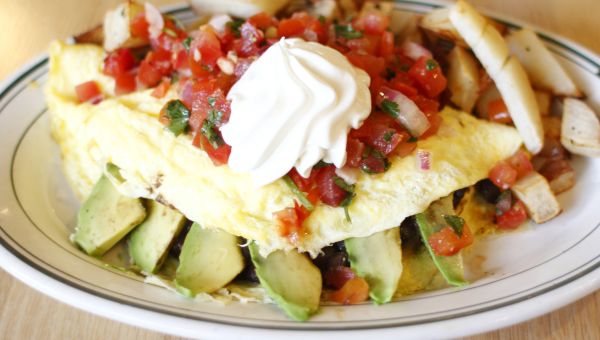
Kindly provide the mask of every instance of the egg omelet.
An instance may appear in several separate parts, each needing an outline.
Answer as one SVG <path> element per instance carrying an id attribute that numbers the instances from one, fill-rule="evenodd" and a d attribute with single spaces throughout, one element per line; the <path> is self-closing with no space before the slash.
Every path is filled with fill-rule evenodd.
<path id="1" fill-rule="evenodd" d="M 522 141 L 515 128 L 479 120 L 468 114 L 446 108 L 441 113 L 443 122 L 437 135 L 418 142 L 417 152 L 429 152 L 431 156 L 431 170 L 421 170 L 414 153 L 403 158 L 392 158 L 390 169 L 385 173 L 373 175 L 361 173 L 356 184 L 356 196 L 349 208 L 351 222 L 346 219 L 343 209 L 322 205 L 317 206 L 304 224 L 308 234 L 296 245 L 280 234 L 273 213 L 293 206 L 295 196 L 282 180 L 256 189 L 248 174 L 234 172 L 226 166 L 214 166 L 207 154 L 192 145 L 191 138 L 185 135 L 176 137 L 157 120 L 162 105 L 177 96 L 173 90 L 161 99 L 153 98 L 148 90 L 117 97 L 112 92 L 114 81 L 102 73 L 104 53 L 101 47 L 92 45 L 68 45 L 55 41 L 50 48 L 50 71 L 46 93 L 51 119 L 52 135 L 61 148 L 65 173 L 78 197 L 84 199 L 100 176 L 106 163 L 110 162 L 120 167 L 123 180 L 117 183 L 119 191 L 128 196 L 158 199 L 175 207 L 189 219 L 207 228 L 219 228 L 232 234 L 257 241 L 264 255 L 278 249 L 296 248 L 316 256 L 322 248 L 334 242 L 353 237 L 365 236 L 397 226 L 407 217 L 423 211 L 434 201 L 464 187 L 470 186 L 487 176 L 489 169 L 497 162 L 510 156 L 520 148 Z M 106 99 L 96 105 L 78 103 L 74 89 L 76 85 L 89 80 L 97 81 Z"/>

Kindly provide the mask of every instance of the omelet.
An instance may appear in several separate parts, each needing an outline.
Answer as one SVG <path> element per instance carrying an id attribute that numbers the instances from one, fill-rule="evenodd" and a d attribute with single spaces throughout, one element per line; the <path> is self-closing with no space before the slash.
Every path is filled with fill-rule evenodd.
<path id="1" fill-rule="evenodd" d="M 397 226 L 407 217 L 423 211 L 434 201 L 461 188 L 467 187 L 486 177 L 495 163 L 512 155 L 521 147 L 522 141 L 517 131 L 511 127 L 479 120 L 468 114 L 445 107 L 441 114 L 443 122 L 437 135 L 418 142 L 417 150 L 410 156 L 391 158 L 391 167 L 386 173 L 372 175 L 360 173 L 356 186 L 356 196 L 349 208 L 350 220 L 346 219 L 343 209 L 319 204 L 303 225 L 307 233 L 297 244 L 280 235 L 274 213 L 294 205 L 295 196 L 282 180 L 256 189 L 249 174 L 234 172 L 226 166 L 214 166 L 205 152 L 193 146 L 190 136 L 182 135 L 176 137 L 157 120 L 160 110 L 167 101 L 177 97 L 173 89 L 162 99 L 153 98 L 148 90 L 117 97 L 112 92 L 113 80 L 101 73 L 104 53 L 101 47 L 92 45 L 68 45 L 56 41 L 50 47 L 50 70 L 46 93 L 51 119 L 52 135 L 61 148 L 65 173 L 77 195 L 82 199 L 88 195 L 106 163 L 113 163 L 120 168 L 122 180 L 116 184 L 119 191 L 128 196 L 158 199 L 176 208 L 188 218 L 207 228 L 219 228 L 228 232 L 257 242 L 264 256 L 277 249 L 289 250 L 295 248 L 316 257 L 326 245 L 352 237 L 362 237 Z M 95 79 L 103 91 L 105 100 L 96 105 L 78 103 L 74 90 L 76 84 Z M 431 155 L 431 169 L 421 170 L 415 152 L 427 152 Z"/>

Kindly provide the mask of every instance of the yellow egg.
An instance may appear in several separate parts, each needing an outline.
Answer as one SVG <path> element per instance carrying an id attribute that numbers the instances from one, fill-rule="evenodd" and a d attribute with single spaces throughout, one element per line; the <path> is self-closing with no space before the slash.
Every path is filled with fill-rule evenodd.
<path id="1" fill-rule="evenodd" d="M 62 151 L 65 174 L 80 198 L 85 198 L 107 162 L 117 164 L 125 181 L 117 187 L 123 194 L 164 200 L 175 207 L 190 219 L 207 228 L 220 228 L 230 233 L 257 241 L 264 255 L 274 250 L 296 248 L 316 256 L 325 245 L 351 237 L 365 236 L 397 226 L 408 216 L 424 211 L 430 203 L 461 188 L 469 186 L 486 177 L 490 168 L 497 162 L 511 156 L 523 142 L 514 128 L 479 120 L 470 115 L 447 108 L 441 112 L 443 122 L 437 135 L 419 142 L 417 151 L 429 153 L 432 161 L 430 170 L 421 170 L 415 154 L 391 160 L 391 167 L 386 173 L 374 175 L 361 174 L 356 185 L 356 196 L 349 208 L 351 222 L 346 220 L 343 209 L 318 205 L 304 224 L 308 234 L 295 245 L 279 234 L 274 212 L 293 206 L 295 197 L 282 180 L 256 189 L 248 174 L 235 173 L 226 166 L 215 167 L 203 151 L 193 146 L 189 136 L 176 137 L 158 121 L 157 116 L 162 106 L 177 95 L 172 91 L 162 100 L 151 97 L 151 89 L 116 98 L 112 94 L 113 81 L 101 73 L 104 53 L 100 47 L 91 45 L 70 46 L 56 41 L 51 47 L 50 76 L 46 94 L 51 115 L 52 133 Z M 74 95 L 74 86 L 87 80 L 96 80 L 105 92 L 105 99 L 97 105 L 79 104 Z"/>

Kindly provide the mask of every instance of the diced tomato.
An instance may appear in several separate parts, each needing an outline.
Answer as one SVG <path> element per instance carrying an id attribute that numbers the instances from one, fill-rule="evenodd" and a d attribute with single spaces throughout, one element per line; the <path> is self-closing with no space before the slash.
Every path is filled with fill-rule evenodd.
<path id="1" fill-rule="evenodd" d="M 163 78 L 163 79 L 159 85 L 155 88 L 151 94 L 153 97 L 158 98 L 163 98 L 169 90 L 171 81 L 167 78 Z"/>
<path id="2" fill-rule="evenodd" d="M 89 81 L 80 84 L 75 87 L 76 94 L 80 103 L 88 102 L 94 104 L 96 104 L 102 101 L 102 94 L 99 87 L 95 81 Z"/>
<path id="3" fill-rule="evenodd" d="M 453 228 L 449 226 L 444 227 L 439 231 L 430 235 L 428 242 L 436 255 L 441 256 L 450 256 L 454 255 L 464 248 L 472 244 L 473 240 L 473 237 L 467 224 L 464 223 L 461 236 L 459 237 Z"/>
<path id="4" fill-rule="evenodd" d="M 248 19 L 248 22 L 258 28 L 264 30 L 270 26 L 272 25 L 273 21 L 272 17 L 263 11 L 252 16 Z"/>
<path id="5" fill-rule="evenodd" d="M 360 163 L 360 168 L 365 172 L 373 174 L 378 173 L 382 173 L 386 171 L 388 167 L 387 158 L 379 157 L 372 152 L 362 159 Z"/>
<path id="6" fill-rule="evenodd" d="M 148 53 L 146 57 L 142 62 L 138 71 L 138 79 L 143 86 L 152 87 L 158 84 L 161 80 L 163 76 L 169 75 L 172 69 L 171 60 L 171 53 L 164 50 L 156 50 Z"/>
<path id="7" fill-rule="evenodd" d="M 406 96 L 410 98 L 411 97 L 417 96 L 418 92 L 418 90 L 414 87 L 405 83 L 404 81 L 398 80 L 395 77 L 390 83 L 391 87 L 396 90 L 400 92 Z"/>
<path id="8" fill-rule="evenodd" d="M 517 200 L 510 209 L 502 214 L 503 215 L 496 216 L 496 223 L 499 228 L 504 229 L 514 229 L 524 223 L 527 218 L 527 212 L 525 206 L 521 201 Z"/>
<path id="9" fill-rule="evenodd" d="M 382 37 L 378 36 L 367 35 L 360 38 L 348 40 L 346 43 L 346 45 L 350 50 L 362 55 L 370 55 L 374 56 L 379 53 L 380 49 L 381 42 L 381 38 Z"/>
<path id="10" fill-rule="evenodd" d="M 439 114 L 435 113 L 429 113 L 425 110 L 424 112 L 430 123 L 430 128 L 425 131 L 421 136 L 418 137 L 421 139 L 425 139 L 436 134 L 443 121 L 442 117 Z"/>
<path id="11" fill-rule="evenodd" d="M 488 105 L 488 119 L 493 122 L 507 124 L 513 122 L 507 108 L 502 98 L 498 98 L 498 99 L 490 101 Z"/>
<path id="12" fill-rule="evenodd" d="M 193 145 L 201 147 L 208 155 L 216 167 L 217 166 L 227 164 L 229 156 L 231 152 L 231 146 L 224 143 L 215 149 L 204 135 L 197 131 L 194 140 Z"/>
<path id="13" fill-rule="evenodd" d="M 335 183 L 335 179 L 337 176 L 335 173 L 335 166 L 330 165 L 320 169 L 318 175 L 317 173 L 316 181 L 319 193 L 319 197 L 322 202 L 328 205 L 335 207 L 339 206 L 342 202 L 349 194 Z"/>
<path id="14" fill-rule="evenodd" d="M 294 207 L 284 209 L 273 214 L 278 222 L 279 232 L 280 235 L 289 239 L 292 244 L 298 244 L 304 236 L 305 232 L 302 226 L 304 221 L 310 213 L 303 207 L 296 202 L 294 202 Z"/>
<path id="15" fill-rule="evenodd" d="M 190 68 L 193 74 L 200 77 L 210 74 L 214 69 L 218 59 L 223 56 L 219 39 L 214 31 L 210 26 L 207 26 L 201 30 L 197 31 L 193 34 L 193 39 L 190 45 L 188 60 L 189 62 Z"/>
<path id="16" fill-rule="evenodd" d="M 409 75 L 414 78 L 425 92 L 428 98 L 436 98 L 446 87 L 447 81 L 442 72 L 441 68 L 435 60 L 427 57 L 421 57 L 413 64 L 409 70 Z"/>
<path id="17" fill-rule="evenodd" d="M 404 142 L 399 144 L 394 153 L 396 155 L 400 157 L 404 157 L 410 155 L 417 147 L 417 142 Z"/>
<path id="18" fill-rule="evenodd" d="M 309 177 L 310 178 L 304 178 L 293 168 L 288 174 L 293 181 L 299 189 L 301 191 L 305 193 L 308 200 L 313 204 L 317 204 L 319 199 L 319 193 L 316 181 L 317 174 L 321 170 L 313 168 Z"/>
<path id="19" fill-rule="evenodd" d="M 394 36 L 392 32 L 386 31 L 382 33 L 380 46 L 379 55 L 382 57 L 387 58 L 393 55 L 394 53 Z"/>
<path id="20" fill-rule="evenodd" d="M 285 19 L 280 21 L 278 28 L 278 37 L 290 37 L 297 36 L 301 35 L 304 31 L 305 27 L 303 22 L 299 19 L 289 18 L 291 19 Z"/>
<path id="21" fill-rule="evenodd" d="M 231 110 L 229 102 L 225 99 L 225 91 L 218 86 L 226 86 L 224 81 L 217 78 L 211 78 L 193 81 L 189 81 L 184 84 L 180 94 L 181 99 L 187 107 L 191 107 L 191 114 L 189 122 L 191 132 L 199 131 L 203 121 L 207 118 L 209 111 L 214 110 L 220 112 L 220 120 L 213 122 L 217 128 L 228 122 Z"/>
<path id="22" fill-rule="evenodd" d="M 342 266 L 339 266 L 328 269 L 324 276 L 324 282 L 326 286 L 336 289 L 342 288 L 347 281 L 356 277 L 356 275 L 352 269 L 348 267 Z"/>
<path id="23" fill-rule="evenodd" d="M 348 138 L 347 142 L 346 149 L 347 156 L 346 165 L 352 168 L 356 168 L 360 166 L 360 162 L 362 158 L 363 153 L 365 149 L 365 145 L 359 140 L 355 138 Z"/>
<path id="24" fill-rule="evenodd" d="M 356 30 L 360 31 L 364 31 L 366 34 L 379 35 L 385 32 L 389 25 L 389 17 L 381 12 L 376 11 L 372 11 L 362 15 L 357 19 L 353 22 L 353 26 Z"/>
<path id="25" fill-rule="evenodd" d="M 110 76 L 115 77 L 122 74 L 126 73 L 133 68 L 134 68 L 136 63 L 135 58 L 129 49 L 121 48 L 109 53 L 104 61 L 103 73 Z"/>
<path id="26" fill-rule="evenodd" d="M 427 98 L 423 96 L 419 95 L 410 98 L 419 108 L 430 120 L 431 122 L 430 115 L 432 115 L 438 113 L 439 109 L 439 102 L 435 100 Z"/>
<path id="27" fill-rule="evenodd" d="M 140 38 L 145 40 L 149 40 L 149 25 L 145 18 L 145 13 L 140 13 L 131 20 L 130 25 L 130 32 L 133 37 Z"/>
<path id="28" fill-rule="evenodd" d="M 489 179 L 498 187 L 503 190 L 506 190 L 513 186 L 517 179 L 518 173 L 510 164 L 505 161 L 501 161 L 493 167 L 490 171 L 488 175 Z"/>
<path id="29" fill-rule="evenodd" d="M 533 166 L 526 152 L 522 150 L 519 150 L 512 156 L 507 160 L 511 167 L 517 171 L 517 179 L 521 178 L 533 171 Z"/>
<path id="30" fill-rule="evenodd" d="M 353 304 L 357 304 L 367 300 L 369 295 L 369 285 L 363 278 L 359 277 L 354 277 L 346 282 L 340 289 L 328 295 L 329 300 L 335 302 L 346 305 Z"/>
<path id="31" fill-rule="evenodd" d="M 371 55 L 367 55 L 352 51 L 345 55 L 351 63 L 355 66 L 362 69 L 368 73 L 372 78 L 379 77 L 385 70 L 385 59 Z"/>
<path id="32" fill-rule="evenodd" d="M 136 82 L 136 76 L 131 73 L 126 73 L 115 76 L 115 95 L 122 95 L 130 93 L 136 90 L 137 83 Z"/>

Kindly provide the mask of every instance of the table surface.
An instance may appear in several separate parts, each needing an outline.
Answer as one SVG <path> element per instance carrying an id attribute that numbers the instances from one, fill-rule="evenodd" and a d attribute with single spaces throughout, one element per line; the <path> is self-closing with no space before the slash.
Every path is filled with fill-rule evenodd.
<path id="1" fill-rule="evenodd" d="M 0 338 L 13 339 L 43 338 L 50 339 L 84 339 L 100 337 L 110 339 L 132 338 L 151 339 L 174 339 L 172 337 L 134 327 L 89 314 L 54 300 L 32 289 L 0 270 Z M 83 32 L 100 22 L 105 10 L 120 2 L 116 0 L 56 0 L 52 1 L 34 0 L 0 0 L 0 33 L 0 54 L 2 58 L 0 65 L 0 79 L 4 79 L 22 64 L 43 52 L 52 39 L 66 37 L 76 32 Z M 495 11 L 532 24 L 570 39 L 600 54 L 600 25 L 597 20 L 600 9 L 600 0 L 470 0 L 478 7 Z M 542 317 L 500 330 L 475 336 L 469 339 L 516 339 L 577 338 L 600 339 L 600 290 L 589 296 Z M 165 0 L 150 1 L 162 5 L 172 2 Z"/>

